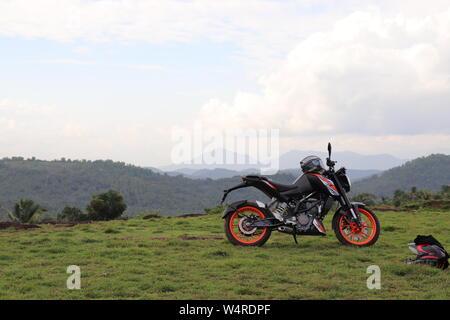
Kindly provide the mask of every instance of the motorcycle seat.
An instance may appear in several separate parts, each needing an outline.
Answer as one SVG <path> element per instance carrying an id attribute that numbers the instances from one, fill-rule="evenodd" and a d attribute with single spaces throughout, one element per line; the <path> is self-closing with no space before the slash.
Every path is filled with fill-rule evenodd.
<path id="1" fill-rule="evenodd" d="M 278 183 L 271 181 L 270 182 L 271 184 L 276 187 L 276 188 L 279 192 L 283 192 L 292 190 L 297 188 L 297 185 L 291 184 L 292 185 L 287 185 Z"/>
<path id="2" fill-rule="evenodd" d="M 280 192 L 284 192 L 292 190 L 297 188 L 297 185 L 293 184 L 289 185 L 278 183 L 268 179 L 267 177 L 255 175 L 249 175 L 245 177 L 244 176 L 244 180 L 251 180 L 255 181 L 262 180 L 266 181 L 272 185 Z"/>

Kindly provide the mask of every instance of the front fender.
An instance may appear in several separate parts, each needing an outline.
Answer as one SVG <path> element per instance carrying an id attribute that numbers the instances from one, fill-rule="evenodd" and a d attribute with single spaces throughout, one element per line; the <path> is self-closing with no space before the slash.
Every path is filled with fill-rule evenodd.
<path id="1" fill-rule="evenodd" d="M 343 209 L 342 206 L 336 210 L 335 215 L 337 214 L 341 214 L 346 216 L 350 216 L 351 218 L 351 214 L 350 212 Z M 352 207 L 357 210 L 360 208 L 358 207 L 362 207 L 367 206 L 364 203 L 360 202 L 351 202 Z"/>
<path id="2" fill-rule="evenodd" d="M 261 201 L 251 202 L 246 200 L 242 200 L 233 203 L 228 206 L 224 211 L 222 215 L 222 219 L 225 219 L 229 214 L 233 213 L 240 208 L 247 206 L 251 206 L 256 207 L 264 211 L 268 218 L 273 216 L 264 203 L 260 202 Z"/>

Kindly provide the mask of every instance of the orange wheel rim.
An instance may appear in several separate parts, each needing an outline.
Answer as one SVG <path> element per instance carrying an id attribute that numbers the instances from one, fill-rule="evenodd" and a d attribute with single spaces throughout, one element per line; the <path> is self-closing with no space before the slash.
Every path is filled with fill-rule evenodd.
<path id="1" fill-rule="evenodd" d="M 245 244 L 252 244 L 257 242 L 263 238 L 267 231 L 267 227 L 260 229 L 256 228 L 250 229 L 245 227 L 244 222 L 248 217 L 255 216 L 261 219 L 265 218 L 264 214 L 256 208 L 252 207 L 243 207 L 234 212 L 230 219 L 229 224 L 229 228 L 232 236 L 238 241 Z"/>
<path id="2" fill-rule="evenodd" d="M 350 221 L 346 216 L 342 216 L 339 221 L 339 229 L 342 236 L 350 243 L 356 245 L 364 245 L 372 241 L 376 234 L 377 228 L 375 219 L 371 213 L 363 209 L 359 209 L 361 216 L 361 226 L 359 226 L 355 223 Z"/>

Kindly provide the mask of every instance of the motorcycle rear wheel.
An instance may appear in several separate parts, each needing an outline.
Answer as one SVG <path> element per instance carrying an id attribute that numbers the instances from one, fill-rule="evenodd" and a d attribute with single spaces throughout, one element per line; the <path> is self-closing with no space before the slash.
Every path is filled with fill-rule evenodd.
<path id="1" fill-rule="evenodd" d="M 249 219 L 265 219 L 266 215 L 258 207 L 249 205 L 238 209 L 234 212 L 226 217 L 224 229 L 228 240 L 234 245 L 247 246 L 262 246 L 269 238 L 271 234 L 271 229 L 267 228 L 251 228 L 245 225 Z"/>

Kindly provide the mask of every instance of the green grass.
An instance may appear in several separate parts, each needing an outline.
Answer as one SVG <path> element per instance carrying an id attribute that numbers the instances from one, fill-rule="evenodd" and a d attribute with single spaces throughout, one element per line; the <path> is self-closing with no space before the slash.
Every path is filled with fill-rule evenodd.
<path id="1" fill-rule="evenodd" d="M 383 231 L 377 244 L 369 248 L 353 248 L 340 245 L 330 227 L 331 216 L 327 218 L 326 227 L 329 233 L 327 237 L 299 237 L 299 246 L 295 245 L 290 235 L 274 233 L 265 246 L 258 248 L 235 247 L 226 241 L 223 232 L 223 222 L 217 214 L 192 218 L 168 218 L 105 222 L 76 226 L 71 228 L 50 226 L 24 231 L 9 229 L 0 231 L 0 299 L 450 299 L 449 273 L 428 266 L 406 265 L 403 260 L 413 257 L 406 244 L 412 242 L 417 234 L 432 234 L 445 245 L 450 248 L 450 221 L 448 212 L 438 211 L 416 212 L 378 212 Z M 366 286 L 367 267 L 371 265 L 379 265 L 382 273 L 382 290 L 368 290 Z M 66 285 L 67 276 L 66 270 L 69 265 L 78 265 L 81 269 L 81 290 L 67 290 Z M 186 236 L 190 239 L 198 237 L 202 240 L 182 240 Z"/>

